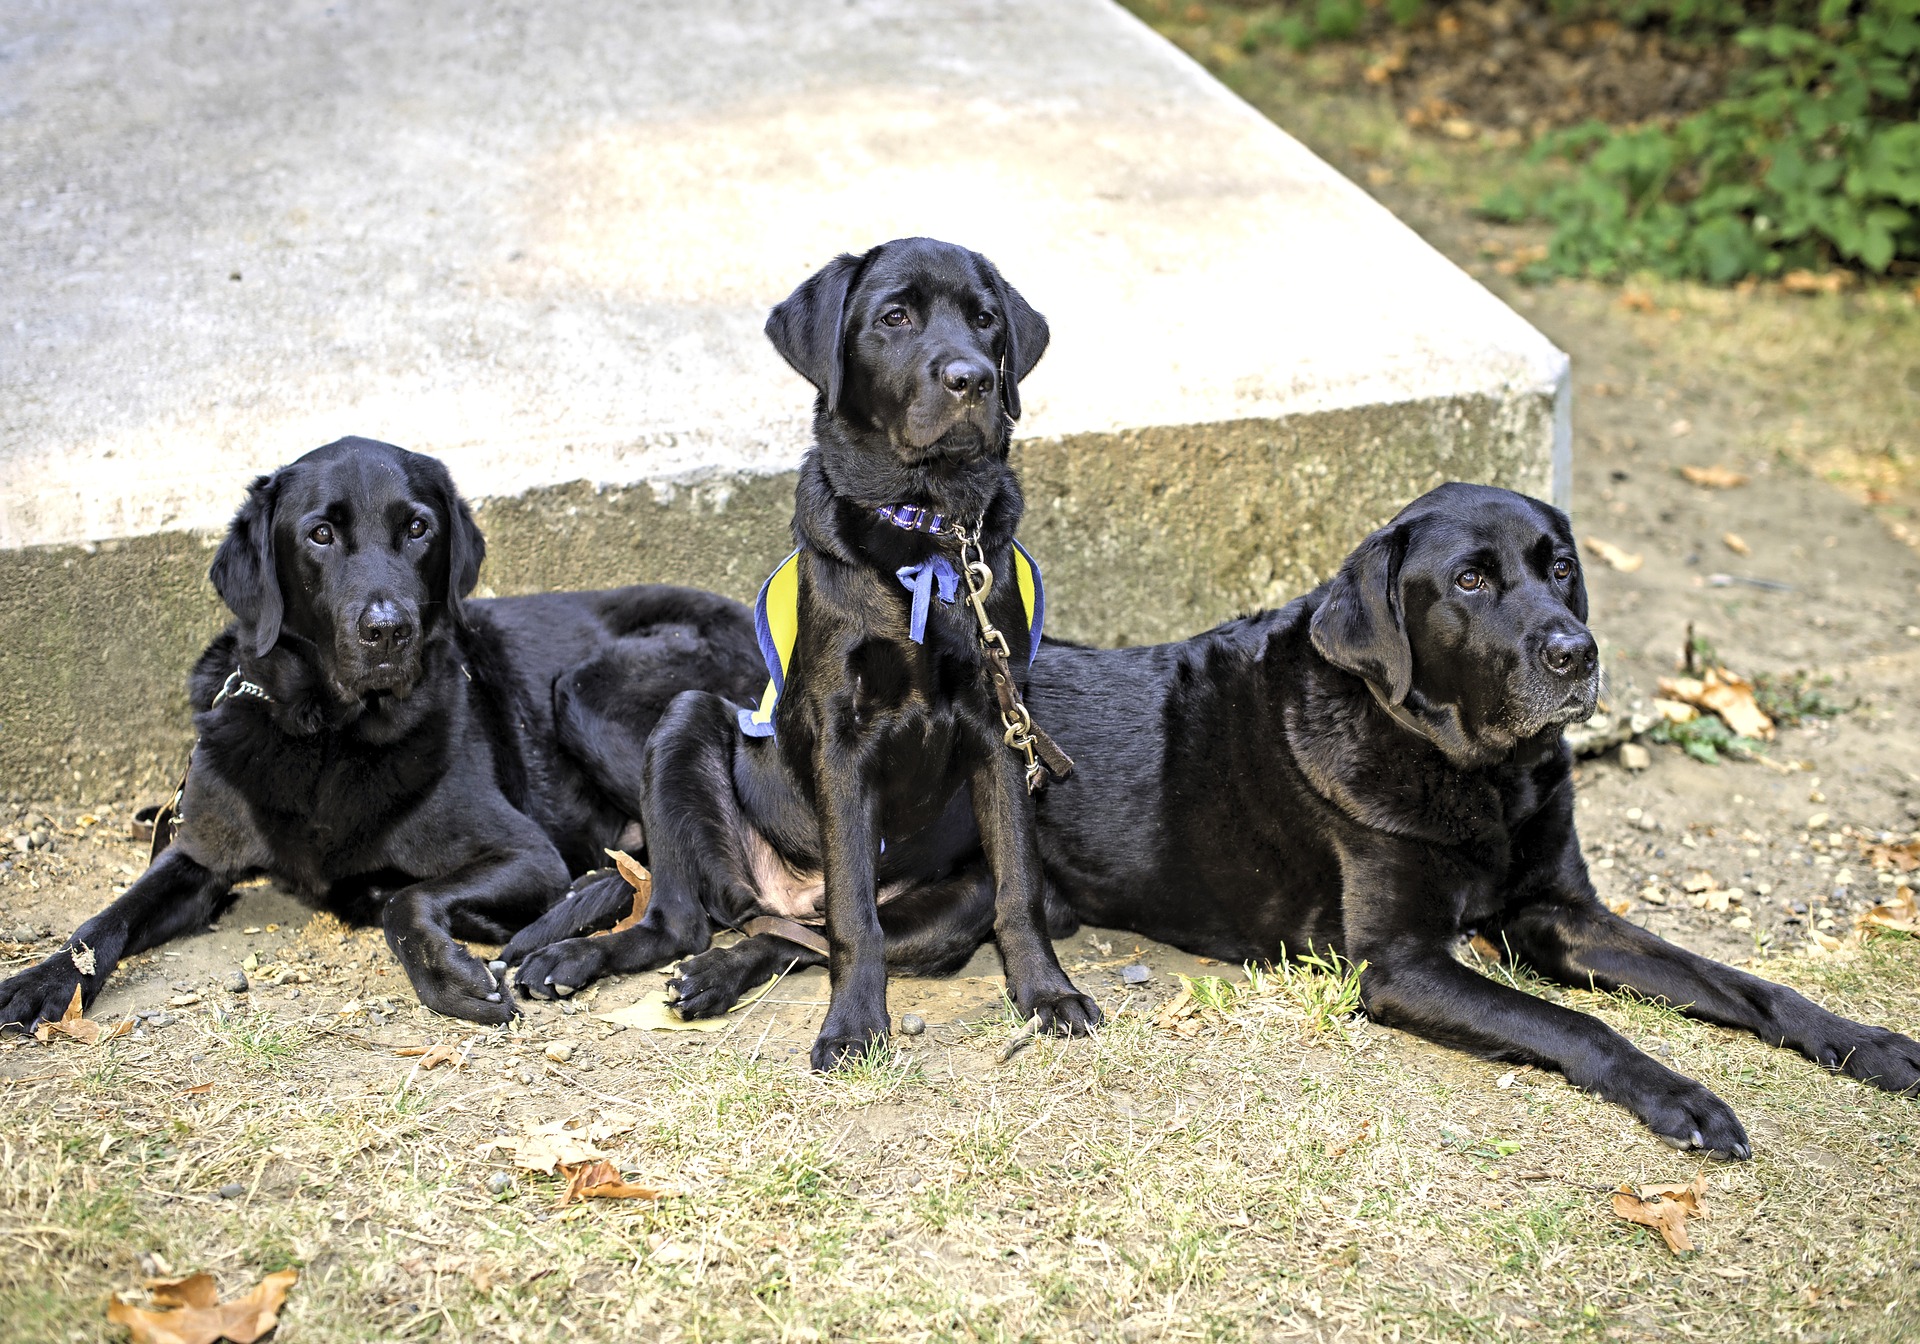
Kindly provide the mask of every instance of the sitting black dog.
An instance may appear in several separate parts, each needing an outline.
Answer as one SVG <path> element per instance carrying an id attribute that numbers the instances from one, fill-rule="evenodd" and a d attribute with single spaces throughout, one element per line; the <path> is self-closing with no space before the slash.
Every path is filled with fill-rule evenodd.
<path id="1" fill-rule="evenodd" d="M 189 679 L 197 736 L 171 842 L 127 892 L 79 929 L 63 951 L 0 984 L 0 1024 L 25 1029 L 62 1014 L 78 985 L 88 1003 L 121 959 L 204 927 L 231 901 L 235 882 L 266 873 L 353 922 L 378 922 L 422 1002 L 441 1013 L 482 1022 L 504 1022 L 515 1013 L 489 968 L 454 940 L 502 941 L 561 899 L 573 874 L 601 863 L 603 846 L 637 843 L 636 800 L 608 790 L 571 751 L 584 731 L 615 730 L 639 743 L 672 697 L 689 687 L 749 695 L 761 672 L 749 614 L 740 604 L 693 590 L 660 586 L 471 601 L 485 542 L 441 462 L 384 444 L 350 437 L 316 450 L 255 483 L 212 562 L 211 582 L 239 619 L 203 653 Z"/>
<path id="2" fill-rule="evenodd" d="M 1454 960 L 1453 947 L 1476 931 L 1546 978 L 1578 987 L 1628 988 L 1707 1021 L 1748 1030 L 1823 1065 L 1898 1093 L 1920 1084 L 1920 1042 L 1832 1015 L 1793 991 L 1683 950 L 1610 913 L 1594 893 L 1575 833 L 1571 762 L 1562 727 L 1591 715 L 1601 686 L 1574 537 L 1559 510 L 1502 489 L 1450 483 L 1423 496 L 1359 546 L 1330 583 L 1279 610 L 1232 622 L 1182 643 L 1110 652 L 1048 647 L 1033 672 L 1029 704 L 1081 766 L 1073 782 L 1039 800 L 1048 876 L 1083 920 L 1145 934 L 1223 961 L 1265 960 L 1314 949 L 1364 963 L 1362 997 L 1370 1018 L 1482 1056 L 1561 1071 L 1573 1084 L 1626 1106 L 1668 1143 L 1746 1158 L 1749 1139 L 1730 1107 L 1705 1088 L 1669 1069 L 1593 1018 L 1494 982 Z"/>
<path id="3" fill-rule="evenodd" d="M 1019 385 L 1047 345 L 1047 324 L 982 256 L 950 244 L 911 238 L 836 259 L 773 310 L 766 331 L 781 355 L 816 386 L 815 444 L 802 465 L 793 528 L 798 549 L 762 593 L 761 635 L 775 683 L 755 714 L 712 694 L 686 694 L 673 703 L 649 742 L 640 787 L 654 881 L 652 906 L 639 926 L 606 937 L 558 942 L 527 954 L 515 983 L 531 995 L 565 994 L 606 972 L 644 970 L 708 946 L 708 919 L 754 933 L 745 943 L 686 962 L 676 983 L 685 1016 L 724 1011 L 734 1000 L 702 989 L 790 964 L 828 962 L 833 998 L 811 1060 L 829 1070 L 888 1034 L 886 969 L 949 970 L 991 934 L 998 942 L 1013 1003 L 1055 1032 L 1084 1033 L 1099 1021 L 1099 1009 L 1065 977 L 1048 938 L 1042 874 L 1029 796 L 1049 747 L 1013 709 L 1039 628 L 1037 573 L 1013 539 L 1024 505 L 1007 456 Z M 509 945 L 509 961 L 548 938 L 603 922 L 619 899 L 604 883 L 595 899 L 574 899 Z M 991 586 L 978 603 L 957 601 L 961 579 Z M 997 657 L 982 652 L 985 621 L 1002 633 Z M 808 928 L 824 902 L 825 939 Z"/>

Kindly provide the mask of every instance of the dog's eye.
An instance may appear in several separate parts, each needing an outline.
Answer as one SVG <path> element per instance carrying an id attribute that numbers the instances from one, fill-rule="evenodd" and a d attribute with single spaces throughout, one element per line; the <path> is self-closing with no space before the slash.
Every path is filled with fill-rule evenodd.
<path id="1" fill-rule="evenodd" d="M 981 312 L 974 318 L 974 325 L 979 328 L 986 329 L 994 326 L 995 318 L 991 313 Z"/>
<path id="2" fill-rule="evenodd" d="M 910 316 L 904 308 L 897 307 L 889 309 L 883 313 L 880 320 L 884 325 L 897 328 L 910 324 Z"/>
<path id="3" fill-rule="evenodd" d="M 330 525 L 323 522 L 314 526 L 308 534 L 308 539 L 318 546 L 330 546 L 334 540 L 334 531 Z"/>
<path id="4" fill-rule="evenodd" d="M 1573 562 L 1565 557 L 1555 560 L 1552 570 L 1553 577 L 1559 581 L 1564 581 L 1571 577 L 1573 570 Z"/>
<path id="5" fill-rule="evenodd" d="M 1460 573 L 1456 578 L 1456 584 L 1461 590 L 1470 592 L 1478 590 L 1483 587 L 1486 581 L 1483 575 L 1477 570 L 1469 569 Z"/>
<path id="6" fill-rule="evenodd" d="M 414 540 L 424 537 L 428 531 L 428 524 L 425 519 L 417 517 L 411 521 L 407 530 L 407 535 Z"/>

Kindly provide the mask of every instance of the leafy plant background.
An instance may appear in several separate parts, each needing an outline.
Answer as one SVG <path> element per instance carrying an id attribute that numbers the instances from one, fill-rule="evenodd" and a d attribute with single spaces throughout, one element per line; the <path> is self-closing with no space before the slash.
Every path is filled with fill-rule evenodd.
<path id="1" fill-rule="evenodd" d="M 1621 126 L 1594 120 L 1539 135 L 1531 153 L 1540 173 L 1505 185 L 1482 202 L 1483 213 L 1507 223 L 1541 219 L 1555 227 L 1548 254 L 1530 264 L 1523 279 L 1567 275 L 1611 279 L 1639 271 L 1718 284 L 1837 268 L 1878 275 L 1920 273 L 1920 0 L 1779 0 L 1765 5 L 1727 0 L 1543 0 L 1535 6 L 1560 23 L 1608 21 L 1636 30 L 1656 30 L 1680 46 L 1733 57 L 1717 97 L 1693 112 Z M 1437 21 L 1477 7 L 1400 0 L 1301 0 L 1288 5 L 1262 5 L 1245 26 L 1244 47 L 1286 43 L 1297 50 Z"/>

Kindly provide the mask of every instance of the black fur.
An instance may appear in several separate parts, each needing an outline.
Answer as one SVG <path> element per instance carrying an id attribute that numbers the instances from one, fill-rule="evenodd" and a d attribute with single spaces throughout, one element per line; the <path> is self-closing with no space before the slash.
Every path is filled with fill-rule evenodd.
<path id="1" fill-rule="evenodd" d="M 68 942 L 93 949 L 95 973 L 82 977 L 66 950 L 0 984 L 0 1024 L 26 1029 L 61 1014 L 78 984 L 89 1003 L 121 959 L 204 927 L 230 903 L 235 882 L 269 873 L 309 900 L 360 922 L 378 922 L 422 1001 L 436 1011 L 477 1021 L 505 1022 L 515 1011 L 487 968 L 454 940 L 503 941 L 562 897 L 571 876 L 603 863 L 602 848 L 631 839 L 638 795 L 591 771 L 562 744 L 585 723 L 617 725 L 634 755 L 671 696 L 692 686 L 742 696 L 761 675 L 748 612 L 737 603 L 693 590 L 655 586 L 478 601 L 469 599 L 486 547 L 442 463 L 377 442 L 348 438 L 317 450 L 254 483 L 214 561 L 210 578 L 238 619 L 202 654 L 189 679 L 197 733 L 177 838 L 139 880 Z M 236 672 L 271 695 L 216 697 Z M 618 744 L 596 759 L 621 760 Z"/>
<path id="2" fill-rule="evenodd" d="M 1542 975 L 1568 985 L 1632 989 L 1708 1021 L 1751 1031 L 1833 1069 L 1897 1092 L 1920 1085 L 1920 1043 L 1835 1016 L 1790 990 L 1682 950 L 1614 915 L 1598 900 L 1579 851 L 1564 723 L 1590 714 L 1598 687 L 1573 534 L 1559 510 L 1504 490 L 1453 483 L 1421 497 L 1356 550 L 1333 581 L 1283 609 L 1235 621 L 1181 643 L 1108 652 L 1047 646 L 1034 669 L 1028 705 L 1078 763 L 1075 777 L 1038 800 L 1048 877 L 1083 920 L 1136 931 L 1229 963 L 1328 950 L 1365 966 L 1360 985 L 1371 1018 L 1485 1057 L 1561 1071 L 1572 1083 L 1624 1105 L 1667 1141 L 1745 1158 L 1749 1141 L 1732 1109 L 1702 1086 L 1672 1071 L 1593 1018 L 1505 986 L 1456 962 L 1452 949 L 1475 930 Z M 1471 568 L 1485 584 L 1467 592 L 1456 581 Z"/>
<path id="3" fill-rule="evenodd" d="M 509 958 L 527 953 L 515 983 L 532 995 L 568 994 L 603 973 L 653 968 L 708 946 L 708 916 L 734 926 L 761 912 L 812 915 L 822 886 L 833 1000 L 811 1059 L 829 1069 L 887 1035 L 886 966 L 930 971 L 958 966 L 989 933 L 998 940 L 1014 1004 L 1058 1032 L 1086 1032 L 1100 1013 L 1065 977 L 1052 950 L 1031 806 L 984 677 L 974 621 L 964 602 L 933 608 L 923 645 L 909 639 L 909 595 L 895 574 L 945 544 L 876 518 L 880 505 L 921 504 L 969 525 L 984 518 L 984 548 L 996 579 L 988 605 L 1023 672 L 1028 656 L 1010 546 L 1024 503 L 1006 458 L 1020 381 L 1045 351 L 1047 324 L 982 256 L 947 244 L 910 238 L 833 261 L 772 311 L 766 331 L 782 356 L 816 386 L 815 443 L 801 469 L 793 531 L 800 550 L 800 634 L 770 740 L 744 737 L 725 698 L 693 693 L 674 701 L 648 745 L 641 793 L 654 879 L 653 905 L 641 925 L 617 935 L 534 947 L 548 935 L 606 919 L 613 894 L 584 892 L 510 945 Z M 725 1011 L 741 981 L 773 967 L 821 959 L 788 941 L 766 934 L 686 962 L 676 983 L 686 1015 Z"/>

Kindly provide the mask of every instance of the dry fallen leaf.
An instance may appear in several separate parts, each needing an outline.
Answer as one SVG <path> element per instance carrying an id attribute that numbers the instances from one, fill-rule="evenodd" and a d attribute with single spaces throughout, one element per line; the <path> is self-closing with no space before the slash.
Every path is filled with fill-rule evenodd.
<path id="1" fill-rule="evenodd" d="M 1680 466 L 1680 472 L 1685 479 L 1694 484 L 1710 489 L 1730 489 L 1745 485 L 1750 480 L 1747 475 L 1716 464 L 1705 467 L 1686 465 Z"/>
<path id="2" fill-rule="evenodd" d="M 629 855 L 621 851 L 609 849 L 605 853 L 613 860 L 618 871 L 634 890 L 631 912 L 610 928 L 590 935 L 596 937 L 623 932 L 639 924 L 643 918 L 650 904 L 652 885 L 651 873 Z"/>
<path id="3" fill-rule="evenodd" d="M 133 1028 L 132 1020 L 128 1019 L 111 1028 L 103 1027 L 99 1022 L 84 1019 L 82 1006 L 83 994 L 82 988 L 76 985 L 70 1003 L 57 1022 L 42 1022 L 34 1031 L 35 1038 L 43 1044 L 48 1043 L 56 1036 L 64 1036 L 88 1046 L 129 1033 Z"/>
<path id="4" fill-rule="evenodd" d="M 1734 733 L 1744 737 L 1771 740 L 1775 734 L 1773 722 L 1756 704 L 1754 686 L 1742 676 L 1723 668 L 1707 668 L 1703 677 L 1659 678 L 1658 686 L 1665 697 L 1712 711 L 1719 716 Z"/>
<path id="5" fill-rule="evenodd" d="M 1862 841 L 1863 856 L 1877 871 L 1889 871 L 1904 875 L 1920 869 L 1920 840 L 1912 840 L 1902 844 L 1884 844 L 1876 842 Z"/>
<path id="6" fill-rule="evenodd" d="M 775 976 L 752 994 L 744 996 L 725 1015 L 692 1019 L 681 1018 L 674 1010 L 672 1001 L 668 1000 L 664 989 L 653 991 L 629 1007 L 593 1015 L 597 1019 L 634 1029 L 686 1031 L 719 1031 L 733 1025 L 732 1016 L 751 1006 L 767 994 L 781 977 Z"/>
<path id="7" fill-rule="evenodd" d="M 1920 937 L 1920 913 L 1911 887 L 1899 886 L 1893 898 L 1875 905 L 1860 916 L 1859 924 L 1870 928 L 1891 930 Z"/>
<path id="8" fill-rule="evenodd" d="M 1723 534 L 1722 539 L 1723 544 L 1731 551 L 1742 556 L 1747 556 L 1751 554 L 1751 546 L 1739 535 L 1729 531 Z"/>
<path id="9" fill-rule="evenodd" d="M 454 1060 L 456 1055 L 454 1048 L 442 1042 L 436 1042 L 430 1045 L 398 1048 L 393 1053 L 399 1057 L 412 1057 L 420 1059 L 417 1067 L 423 1070 L 429 1070 L 441 1064 Z"/>
<path id="10" fill-rule="evenodd" d="M 288 1269 L 267 1275 L 248 1294 L 221 1304 L 212 1275 L 201 1273 L 177 1280 L 150 1280 L 145 1284 L 155 1304 L 166 1310 L 150 1310 L 115 1300 L 108 1306 L 107 1321 L 129 1327 L 133 1344 L 210 1344 L 225 1339 L 235 1344 L 252 1344 L 274 1328 L 288 1291 L 298 1277 L 298 1270 Z"/>
<path id="11" fill-rule="evenodd" d="M 658 1200 L 679 1193 L 671 1188 L 634 1185 L 625 1181 L 617 1167 L 604 1159 L 563 1167 L 562 1173 L 568 1177 L 568 1182 L 555 1207 L 563 1207 L 581 1200 L 597 1198 Z"/>
<path id="12" fill-rule="evenodd" d="M 597 1121 L 573 1124 L 563 1121 L 555 1121 L 534 1127 L 518 1138 L 494 1145 L 511 1149 L 513 1164 L 527 1170 L 550 1174 L 581 1164 L 606 1158 L 598 1145 L 605 1140 L 631 1131 L 638 1121 L 625 1113 L 606 1113 Z"/>
<path id="13" fill-rule="evenodd" d="M 1598 537 L 1590 536 L 1584 540 L 1587 548 L 1598 556 L 1610 567 L 1621 572 L 1632 573 L 1640 569 L 1645 561 L 1642 555 L 1630 552 Z"/>
<path id="14" fill-rule="evenodd" d="M 1624 1184 L 1613 1195 L 1613 1211 L 1623 1220 L 1652 1227 L 1659 1231 L 1673 1252 L 1686 1253 L 1695 1250 L 1684 1226 L 1688 1216 L 1706 1218 L 1711 1216 L 1703 1201 L 1707 1186 L 1705 1172 L 1700 1172 L 1688 1185 L 1658 1185 L 1642 1187 L 1638 1194 Z"/>

